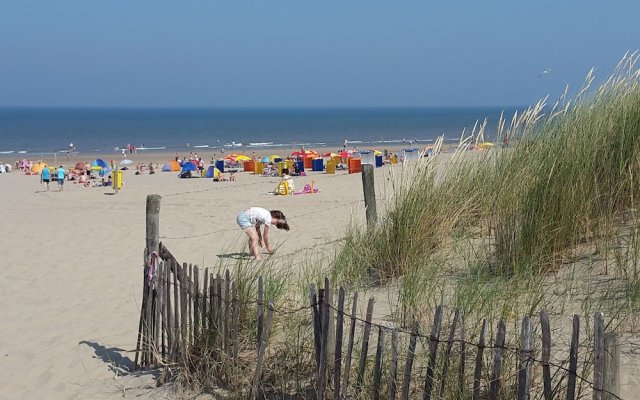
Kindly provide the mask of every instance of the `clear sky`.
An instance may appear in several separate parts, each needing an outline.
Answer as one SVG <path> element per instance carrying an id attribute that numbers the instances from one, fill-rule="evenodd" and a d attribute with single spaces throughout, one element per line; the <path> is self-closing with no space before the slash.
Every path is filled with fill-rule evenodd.
<path id="1" fill-rule="evenodd" d="M 243 107 L 285 107 L 486 106 L 529 105 L 548 93 L 556 97 L 567 83 L 576 88 L 593 65 L 599 77 L 607 76 L 626 51 L 640 49 L 640 0 L 473 1 L 279 0 L 263 1 L 61 0 L 1 0 L 0 5 L 0 106 Z M 552 73 L 539 77 L 540 72 L 550 67 Z"/>

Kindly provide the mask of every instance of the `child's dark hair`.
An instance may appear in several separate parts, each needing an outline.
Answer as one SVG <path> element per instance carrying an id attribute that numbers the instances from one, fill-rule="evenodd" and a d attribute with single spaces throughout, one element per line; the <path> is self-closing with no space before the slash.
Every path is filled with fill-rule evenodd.
<path id="1" fill-rule="evenodd" d="M 280 221 L 274 225 L 279 229 L 283 229 L 287 231 L 290 229 L 285 216 L 281 211 L 277 210 L 271 210 L 270 213 L 272 218 L 276 218 Z"/>

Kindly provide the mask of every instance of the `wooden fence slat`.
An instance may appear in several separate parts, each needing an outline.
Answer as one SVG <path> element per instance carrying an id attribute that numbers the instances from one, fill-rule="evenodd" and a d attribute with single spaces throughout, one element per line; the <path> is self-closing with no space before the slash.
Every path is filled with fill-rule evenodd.
<path id="1" fill-rule="evenodd" d="M 194 336 L 199 335 L 201 331 L 202 322 L 201 313 L 202 308 L 201 301 L 202 303 L 201 297 L 199 277 L 199 268 L 196 266 L 194 266 L 193 271 L 193 306 L 194 328 Z"/>
<path id="2" fill-rule="evenodd" d="M 216 325 L 216 348 L 219 353 L 222 352 L 224 343 L 224 300 L 224 291 L 223 280 L 219 272 L 216 275 L 216 306 L 217 304 L 215 327 Z"/>
<path id="3" fill-rule="evenodd" d="M 262 373 L 262 369 L 266 347 L 267 342 L 271 326 L 273 315 L 274 309 L 273 304 L 269 301 L 267 312 L 265 327 L 260 340 L 260 347 L 257 356 L 256 368 L 253 381 L 251 399 L 258 400 L 258 393 L 260 378 Z"/>
<path id="4" fill-rule="evenodd" d="M 312 325 L 314 336 L 314 345 L 316 365 L 317 369 L 321 368 L 320 367 L 321 339 L 321 326 L 320 313 L 318 301 L 318 295 L 316 286 L 313 282 L 310 286 L 309 297 L 310 304 L 311 310 L 312 321 Z"/>
<path id="5" fill-rule="evenodd" d="M 373 394 L 373 399 L 378 400 L 380 397 L 380 386 L 382 374 L 383 353 L 384 347 L 384 330 L 380 325 L 378 328 L 378 339 L 376 349 L 376 353 L 374 365 L 373 384 L 372 390 Z"/>
<path id="6" fill-rule="evenodd" d="M 193 304 L 194 297 L 193 278 L 193 268 L 192 264 L 189 264 L 188 274 L 187 281 L 186 289 L 188 312 L 187 310 L 188 320 L 188 325 L 187 327 L 189 339 L 189 343 L 193 343 L 193 313 L 194 309 Z"/>
<path id="7" fill-rule="evenodd" d="M 162 363 L 161 356 L 162 350 L 161 343 L 162 339 L 161 322 L 162 290 L 160 290 L 161 284 L 160 276 L 159 276 L 162 265 L 161 261 L 154 272 L 153 277 L 154 312 L 154 330 L 153 334 L 154 342 L 153 346 L 154 358 L 154 367 L 156 368 Z"/>
<path id="8" fill-rule="evenodd" d="M 208 340 L 210 341 L 211 345 L 215 347 L 216 343 L 217 328 L 216 324 L 217 318 L 217 287 L 215 275 L 212 270 L 210 275 L 209 292 L 210 290 L 209 299 L 209 329 Z"/>
<path id="9" fill-rule="evenodd" d="M 327 381 L 327 368 L 329 348 L 328 350 L 329 324 L 330 315 L 329 310 L 329 304 L 324 297 L 321 301 L 321 334 L 322 332 L 321 341 L 320 364 L 318 371 L 318 399 L 325 399 L 325 393 Z M 325 277 L 324 295 L 328 295 L 330 290 L 330 284 L 329 279 Z"/>
<path id="10" fill-rule="evenodd" d="M 460 360 L 458 370 L 458 387 L 459 391 L 458 394 L 459 398 L 465 398 L 465 376 L 466 354 L 465 329 L 464 318 L 461 314 L 459 323 L 460 331 Z"/>
<path id="11" fill-rule="evenodd" d="M 349 332 L 349 336 L 347 348 L 347 353 L 345 361 L 344 376 L 342 380 L 342 386 L 341 391 L 346 398 L 348 391 L 348 386 L 350 375 L 355 333 L 356 324 L 357 308 L 358 293 L 356 291 L 353 296 L 352 305 L 352 310 L 350 318 L 351 319 L 351 323 Z"/>
<path id="12" fill-rule="evenodd" d="M 188 266 L 186 262 L 185 262 L 181 271 L 179 276 L 180 280 L 180 289 L 181 317 L 181 336 L 183 348 L 183 355 L 186 354 L 186 346 L 189 342 L 188 323 L 188 301 L 187 297 L 188 281 Z"/>
<path id="13" fill-rule="evenodd" d="M 232 348 L 232 357 L 235 365 L 237 361 L 239 352 L 239 315 L 238 292 L 238 288 L 234 280 L 232 283 Z"/>
<path id="14" fill-rule="evenodd" d="M 473 393 L 472 400 L 480 400 L 480 391 L 483 362 L 483 355 L 485 347 L 486 319 L 483 320 L 483 321 L 479 339 L 474 374 Z"/>
<path id="15" fill-rule="evenodd" d="M 173 344 L 173 329 L 172 314 L 173 312 L 171 298 L 172 291 L 171 290 L 171 261 L 166 261 L 164 272 L 165 295 L 164 296 L 165 301 L 164 308 L 164 312 L 166 324 L 165 327 L 167 339 L 167 349 L 165 357 L 167 357 L 168 361 L 173 361 L 171 358 L 171 351 Z"/>
<path id="16" fill-rule="evenodd" d="M 262 333 L 263 329 L 264 307 L 264 280 L 262 274 L 258 278 L 258 288 L 257 311 L 257 340 L 256 338 L 257 345 L 257 349 L 259 350 Z"/>
<path id="17" fill-rule="evenodd" d="M 429 339 L 429 357 L 426 376 L 425 379 L 423 400 L 431 400 L 431 394 L 435 381 L 434 373 L 435 373 L 437 350 L 438 347 L 442 321 L 442 306 L 438 305 L 435 312 L 434 321 Z"/>
<path id="18" fill-rule="evenodd" d="M 410 338 L 406 361 L 403 375 L 403 379 L 401 395 L 401 400 L 408 400 L 409 393 L 412 373 L 413 363 L 416 348 L 417 338 L 419 331 L 419 325 L 417 321 L 414 321 Z"/>
<path id="19" fill-rule="evenodd" d="M 552 387 L 550 367 L 551 341 L 551 335 L 549 317 L 545 310 L 541 310 L 539 314 L 540 315 L 540 319 L 542 335 L 542 358 L 541 360 L 543 376 L 543 395 L 545 400 L 552 400 Z"/>
<path id="20" fill-rule="evenodd" d="M 207 266 L 204 271 L 203 282 L 203 288 L 201 300 L 201 317 L 202 331 L 207 333 L 209 326 L 208 302 L 209 290 L 209 272 Z"/>
<path id="21" fill-rule="evenodd" d="M 593 367 L 593 400 L 600 400 L 604 397 L 602 392 L 604 381 L 604 316 L 602 312 L 597 312 L 594 316 L 594 337 L 593 358 L 594 362 Z"/>
<path id="22" fill-rule="evenodd" d="M 522 321 L 521 327 L 520 344 L 520 349 L 519 353 L 520 359 L 520 367 L 518 375 L 518 400 L 528 400 L 529 396 L 531 379 L 532 359 L 531 358 L 533 349 L 532 346 L 532 325 L 529 316 L 525 316 Z"/>
<path id="23" fill-rule="evenodd" d="M 498 330 L 496 334 L 495 345 L 495 349 L 492 367 L 491 376 L 489 396 L 489 400 L 497 400 L 499 396 L 500 384 L 500 377 L 501 369 L 504 357 L 504 347 L 506 332 L 506 328 L 504 320 L 500 319 L 498 323 Z"/>
<path id="24" fill-rule="evenodd" d="M 230 271 L 227 269 L 225 273 L 224 311 L 224 350 L 225 354 L 230 355 L 230 346 L 231 336 L 230 332 L 231 324 L 231 302 L 230 275 Z"/>
<path id="25" fill-rule="evenodd" d="M 620 376 L 619 374 L 620 360 L 619 356 L 620 352 L 617 335 L 615 332 L 606 332 L 604 335 L 604 373 L 603 386 L 604 390 L 603 395 L 603 400 L 615 400 L 619 399 L 620 385 Z"/>
<path id="26" fill-rule="evenodd" d="M 452 350 L 457 326 L 459 317 L 459 311 L 460 310 L 456 309 L 454 315 L 449 334 L 447 341 L 447 345 L 444 356 L 440 386 L 439 398 L 444 400 L 445 396 L 446 384 L 448 374 L 449 360 Z"/>
<path id="27" fill-rule="evenodd" d="M 389 388 L 389 400 L 395 400 L 397 395 L 397 377 L 398 355 L 398 333 L 396 329 L 393 329 L 392 332 L 391 357 L 390 373 Z"/>
<path id="28" fill-rule="evenodd" d="M 180 332 L 181 317 L 180 312 L 181 309 L 179 299 L 180 295 L 179 288 L 179 271 L 181 270 L 179 264 L 174 262 L 173 264 L 172 262 L 173 270 L 174 308 L 174 331 L 173 338 L 174 336 L 173 360 L 178 360 L 178 357 L 180 349 L 180 343 L 181 339 Z"/>
<path id="29" fill-rule="evenodd" d="M 358 373 L 356 383 L 356 391 L 359 392 L 362 388 L 368 353 L 369 337 L 370 337 L 371 325 L 374 303 L 374 297 L 371 297 L 368 303 L 365 321 L 365 325 L 363 334 L 362 345 L 359 364 Z"/>
<path id="30" fill-rule="evenodd" d="M 334 298 L 334 293 L 332 287 L 327 283 L 330 283 L 327 277 L 325 277 L 325 301 L 328 305 L 324 310 L 328 313 L 326 329 L 328 330 L 327 347 L 327 371 L 334 369 L 334 357 L 331 356 L 335 353 L 335 332 L 334 309 L 335 305 Z M 330 373 L 327 378 L 329 382 L 333 381 Z"/>
<path id="31" fill-rule="evenodd" d="M 567 400 L 575 400 L 575 393 L 577 373 L 578 353 L 580 326 L 580 317 L 578 314 L 574 314 L 573 318 L 571 342 L 569 360 L 569 372 L 567 388 Z"/>
<path id="32" fill-rule="evenodd" d="M 335 337 L 336 339 L 334 357 L 334 400 L 340 400 L 341 378 L 342 354 L 343 331 L 344 315 L 345 289 L 341 286 L 339 289 L 338 302 L 338 306 Z"/>
<path id="33" fill-rule="evenodd" d="M 140 366 L 138 362 L 142 359 L 143 349 L 144 322 L 146 306 L 147 291 L 146 278 L 146 267 L 147 249 L 145 248 L 143 252 L 143 291 L 141 303 L 139 323 L 137 339 L 136 344 L 136 350 L 134 362 L 134 367 L 136 370 Z"/>

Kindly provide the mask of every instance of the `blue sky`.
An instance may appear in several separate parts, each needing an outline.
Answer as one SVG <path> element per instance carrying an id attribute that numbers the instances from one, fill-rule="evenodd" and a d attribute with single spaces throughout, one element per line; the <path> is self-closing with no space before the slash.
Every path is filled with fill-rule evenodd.
<path id="1" fill-rule="evenodd" d="M 607 76 L 626 51 L 639 49 L 640 27 L 640 2 L 636 1 L 412 1 L 212 1 L 86 1 L 57 1 L 3 0 L 0 4 L 0 106 L 233 107 L 294 107 L 481 106 L 529 105 L 548 93 L 555 98 L 568 84 L 576 88 L 592 65 L 600 78 Z M 539 78 L 538 73 L 551 66 L 552 73 Z"/>

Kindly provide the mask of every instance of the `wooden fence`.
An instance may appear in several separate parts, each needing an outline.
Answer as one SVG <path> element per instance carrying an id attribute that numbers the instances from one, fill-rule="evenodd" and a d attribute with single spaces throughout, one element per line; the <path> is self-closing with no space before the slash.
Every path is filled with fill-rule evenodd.
<path id="1" fill-rule="evenodd" d="M 265 360 L 278 357 L 277 332 L 271 332 L 272 322 L 281 314 L 307 316 L 312 333 L 309 348 L 313 350 L 307 383 L 313 394 L 300 398 L 335 399 L 358 398 L 389 399 L 430 398 L 462 398 L 483 399 L 514 398 L 575 399 L 590 390 L 594 399 L 617 399 L 619 394 L 617 343 L 616 333 L 605 333 L 603 313 L 595 313 L 593 321 L 593 346 L 580 346 L 580 316 L 574 316 L 567 364 L 551 360 L 552 339 L 548 314 L 542 310 L 537 318 L 524 317 L 520 325 L 519 343 L 515 346 L 506 345 L 506 321 L 498 320 L 494 338 L 487 337 L 489 321 L 483 320 L 479 334 L 471 336 L 460 313 L 455 309 L 452 319 L 444 319 L 442 306 L 436 308 L 432 326 L 426 333 L 416 322 L 407 330 L 373 323 L 374 297 L 368 299 L 365 318 L 358 317 L 358 293 L 352 293 L 350 308 L 346 303 L 348 294 L 341 286 L 336 294 L 327 277 L 322 288 L 309 287 L 309 303 L 295 310 L 277 310 L 265 297 L 265 283 L 261 277 L 251 284 L 255 299 L 240 301 L 237 287 L 228 270 L 223 275 L 184 262 L 181 266 L 166 248 L 160 243 L 160 257 L 149 255 L 144 271 L 144 287 L 135 364 L 143 369 L 172 365 L 188 368 L 204 349 L 211 360 L 237 366 L 240 358 L 252 361 L 231 373 L 247 375 L 247 364 L 252 368 L 250 384 L 235 386 L 241 393 L 254 399 L 266 397 L 262 383 Z M 254 345 L 241 344 L 238 339 L 240 326 L 256 326 Z M 505 376 L 503 369 L 507 355 L 518 372 Z M 578 362 L 579 347 L 590 353 L 592 362 Z M 534 322 L 539 320 L 540 346 L 536 346 Z M 418 340 L 426 343 L 421 353 L 416 347 Z M 255 312 L 246 312 L 248 307 L 255 308 Z M 248 324 L 245 318 L 255 319 Z"/>

